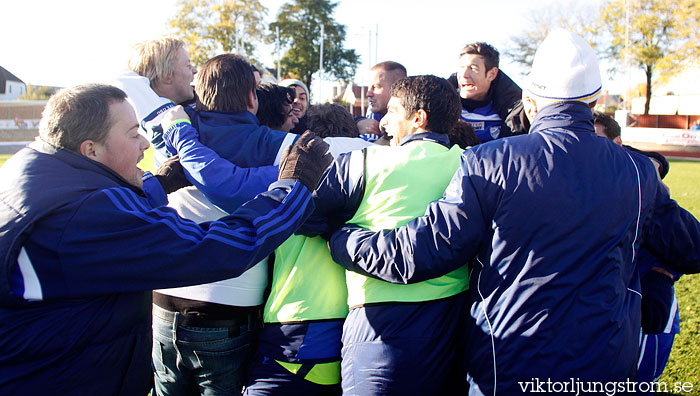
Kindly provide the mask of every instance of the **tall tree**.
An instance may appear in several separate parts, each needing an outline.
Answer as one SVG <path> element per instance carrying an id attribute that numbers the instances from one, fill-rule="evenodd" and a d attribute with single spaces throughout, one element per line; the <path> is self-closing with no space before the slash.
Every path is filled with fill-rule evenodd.
<path id="1" fill-rule="evenodd" d="M 187 44 L 187 51 L 193 63 L 198 66 L 202 64 L 207 60 L 221 52 L 237 52 L 251 59 L 255 57 L 256 44 L 261 42 L 264 38 L 265 27 L 263 22 L 268 10 L 257 0 L 178 0 L 178 10 L 175 16 L 169 20 L 169 25 L 175 34 Z"/>
<path id="2" fill-rule="evenodd" d="M 359 62 L 359 55 L 352 49 L 348 50 L 343 48 L 346 35 L 346 27 L 336 22 L 332 16 L 337 4 L 327 0 L 294 0 L 290 3 L 286 3 L 282 6 L 275 22 L 270 24 L 271 33 L 268 37 L 269 42 L 273 42 L 276 38 L 276 29 L 279 28 L 281 46 L 285 53 L 281 60 L 281 66 L 285 73 L 302 81 L 309 87 L 311 83 L 312 75 L 319 70 L 321 25 L 324 27 L 323 54 L 323 70 L 338 79 L 349 80 L 353 77 Z"/>
<path id="3" fill-rule="evenodd" d="M 640 67 L 646 73 L 646 100 L 644 113 L 648 114 L 650 101 L 652 94 L 652 80 L 655 73 L 662 74 L 662 80 L 666 80 L 683 69 L 688 63 L 697 60 L 700 53 L 700 43 L 697 32 L 700 28 L 700 0 L 612 0 L 602 8 L 600 19 L 601 26 L 609 35 L 610 42 L 607 46 L 607 55 L 623 64 L 627 58 L 632 65 Z M 626 35 L 630 40 L 626 44 Z"/>

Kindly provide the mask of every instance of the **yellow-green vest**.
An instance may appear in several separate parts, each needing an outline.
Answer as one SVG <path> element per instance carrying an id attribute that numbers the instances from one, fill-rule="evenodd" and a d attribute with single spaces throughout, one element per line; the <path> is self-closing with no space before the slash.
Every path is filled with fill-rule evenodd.
<path id="1" fill-rule="evenodd" d="M 449 149 L 437 143 L 428 141 L 412 141 L 402 146 L 394 147 L 370 147 L 365 150 L 365 189 L 363 198 L 354 216 L 349 222 L 374 231 L 399 227 L 420 216 L 424 215 L 429 203 L 441 198 L 453 175 L 459 167 L 462 150 L 457 145 Z M 371 303 L 390 302 L 412 302 L 429 301 L 452 296 L 468 289 L 468 269 L 465 262 L 464 266 L 443 276 L 414 284 L 406 285 L 393 284 L 372 278 L 350 271 L 345 271 L 348 293 L 348 306 L 353 307 Z"/>
<path id="2" fill-rule="evenodd" d="M 329 319 L 343 319 L 348 315 L 347 291 L 345 283 L 344 268 L 333 262 L 325 240 L 320 237 L 308 237 L 297 235 L 293 235 L 275 250 L 275 258 L 271 283 L 271 291 L 266 303 L 263 318 L 266 323 L 291 323 L 314 320 Z"/>

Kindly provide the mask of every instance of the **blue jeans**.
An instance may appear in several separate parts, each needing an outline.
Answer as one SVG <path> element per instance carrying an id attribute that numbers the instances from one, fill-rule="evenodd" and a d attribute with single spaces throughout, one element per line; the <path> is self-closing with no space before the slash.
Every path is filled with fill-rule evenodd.
<path id="1" fill-rule="evenodd" d="M 152 359 L 154 374 L 156 395 L 180 396 L 199 395 L 211 396 L 230 395 L 240 395 L 245 382 L 248 365 L 254 351 L 254 344 L 258 329 L 257 322 L 246 323 L 233 327 L 195 327 L 182 325 L 183 315 L 177 312 L 171 312 L 153 305 L 153 340 Z"/>

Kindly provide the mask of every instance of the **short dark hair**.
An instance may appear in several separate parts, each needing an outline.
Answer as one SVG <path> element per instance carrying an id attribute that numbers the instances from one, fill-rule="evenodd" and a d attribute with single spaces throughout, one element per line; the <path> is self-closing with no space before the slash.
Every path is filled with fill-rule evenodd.
<path id="1" fill-rule="evenodd" d="M 307 114 L 307 128 L 316 135 L 323 138 L 328 137 L 359 137 L 359 130 L 352 116 L 348 110 L 342 106 L 332 103 L 323 103 L 325 104 L 315 105 L 310 107 Z"/>
<path id="2" fill-rule="evenodd" d="M 619 125 L 611 115 L 597 111 L 593 111 L 594 120 L 594 124 L 599 124 L 603 126 L 603 130 L 606 136 L 609 140 L 613 140 L 616 138 L 621 136 L 621 129 Z"/>
<path id="3" fill-rule="evenodd" d="M 498 68 L 499 66 L 499 52 L 492 46 L 486 43 L 482 42 L 477 42 L 466 45 L 460 52 L 460 57 L 466 54 L 479 55 L 483 57 L 485 66 L 487 72 L 495 67 Z"/>
<path id="4" fill-rule="evenodd" d="M 407 77 L 407 71 L 405 67 L 398 62 L 390 61 L 385 61 L 375 64 L 370 70 L 382 69 L 387 72 L 397 72 L 400 77 Z"/>
<path id="5" fill-rule="evenodd" d="M 246 110 L 248 105 L 248 94 L 255 89 L 256 84 L 252 65 L 242 56 L 235 54 L 221 54 L 204 63 L 197 74 L 195 87 L 196 97 L 196 109 L 202 111 L 221 111 L 242 112 Z"/>
<path id="6" fill-rule="evenodd" d="M 110 116 L 110 104 L 117 102 L 125 101 L 127 96 L 125 92 L 113 86 L 101 84 L 86 84 L 60 90 L 49 99 L 43 112 L 39 130 L 41 139 L 57 147 L 79 152 L 81 143 L 90 140 L 101 143 L 106 139 L 109 130 L 115 121 Z"/>
<path id="7" fill-rule="evenodd" d="M 392 85 L 391 96 L 398 98 L 407 115 L 412 115 L 422 108 L 427 113 L 427 124 L 425 129 L 434 132 L 447 134 L 453 129 L 461 113 L 461 103 L 457 92 L 445 79 L 432 75 L 423 75 L 403 78 Z"/>
<path id="8" fill-rule="evenodd" d="M 450 141 L 450 145 L 457 145 L 463 149 L 481 144 L 481 142 L 476 135 L 473 126 L 467 122 L 459 118 L 454 127 L 448 134 Z"/>
<path id="9" fill-rule="evenodd" d="M 291 105 L 296 96 L 296 92 L 293 88 L 285 87 L 270 83 L 266 83 L 260 85 L 256 90 L 259 105 L 257 113 L 257 117 L 261 124 L 267 126 L 272 129 L 279 129 L 284 123 L 288 115 L 288 110 L 285 105 Z"/>

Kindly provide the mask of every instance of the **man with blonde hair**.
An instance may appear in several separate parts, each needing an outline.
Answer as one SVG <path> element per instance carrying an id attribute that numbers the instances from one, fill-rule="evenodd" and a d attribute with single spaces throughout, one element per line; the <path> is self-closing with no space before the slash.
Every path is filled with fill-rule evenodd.
<path id="1" fill-rule="evenodd" d="M 144 41 L 135 45 L 132 56 L 128 63 L 129 71 L 119 76 L 113 84 L 127 93 L 129 102 L 134 108 L 141 127 L 140 132 L 148 138 L 155 148 L 154 160 L 157 166 L 166 159 L 162 137 L 162 130 L 160 123 L 162 115 L 165 111 L 178 104 L 192 100 L 195 95 L 191 84 L 198 69 L 192 66 L 183 41 L 173 37 L 163 37 Z"/>
<path id="2" fill-rule="evenodd" d="M 129 61 L 129 70 L 149 79 L 151 88 L 160 96 L 171 100 L 176 103 L 181 103 L 193 99 L 194 93 L 191 83 L 197 71 L 191 64 L 182 40 L 171 37 L 164 37 L 159 39 L 145 41 L 136 45 L 132 57 Z"/>

